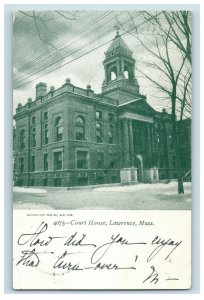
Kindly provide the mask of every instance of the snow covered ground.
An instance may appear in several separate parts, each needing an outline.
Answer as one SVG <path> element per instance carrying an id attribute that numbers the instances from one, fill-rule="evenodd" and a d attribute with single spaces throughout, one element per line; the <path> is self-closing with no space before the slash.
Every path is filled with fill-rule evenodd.
<path id="1" fill-rule="evenodd" d="M 184 185 L 184 195 L 178 195 L 177 190 L 177 181 L 167 183 L 160 183 L 144 184 L 126 185 L 100 186 L 76 189 L 56 188 L 36 188 L 14 187 L 13 192 L 14 209 L 136 209 L 140 210 L 145 209 L 145 210 L 160 209 L 191 209 L 191 183 L 185 182 Z"/>
<path id="2" fill-rule="evenodd" d="M 22 187 L 14 187 L 13 190 L 13 192 L 18 193 L 26 193 L 31 194 L 29 193 L 36 194 L 42 194 L 47 193 L 47 190 L 43 189 L 36 188 L 26 187 L 28 188 Z"/>
<path id="3" fill-rule="evenodd" d="M 13 208 L 16 209 L 26 209 L 30 210 L 35 209 L 53 209 L 53 207 L 51 207 L 51 206 L 40 203 L 32 203 L 24 202 L 18 201 L 20 202 L 14 202 L 13 204 Z"/>
<path id="4" fill-rule="evenodd" d="M 132 185 L 123 185 L 111 187 L 112 186 L 99 187 L 95 188 L 96 193 L 97 192 L 110 191 L 125 192 L 129 192 L 145 190 L 155 190 L 163 192 L 161 193 L 173 194 L 177 195 L 177 182 L 175 181 L 173 181 L 169 183 L 149 183 L 145 184 L 143 183 Z M 184 185 L 186 192 L 191 193 L 191 183 L 189 182 L 185 182 Z M 164 191 L 168 189 L 171 189 L 171 191 L 167 192 Z"/>

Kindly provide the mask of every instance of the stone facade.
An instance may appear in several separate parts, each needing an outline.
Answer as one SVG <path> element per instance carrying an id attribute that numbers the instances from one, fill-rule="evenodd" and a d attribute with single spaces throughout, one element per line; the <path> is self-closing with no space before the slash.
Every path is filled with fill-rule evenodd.
<path id="1" fill-rule="evenodd" d="M 147 102 L 145 97 L 139 93 L 139 86 L 135 77 L 135 63 L 130 50 L 118 34 L 108 50 L 104 61 L 105 77 L 101 94 L 95 94 L 90 85 L 85 89 L 74 86 L 69 79 L 58 89 L 51 87 L 49 92 L 45 83 L 39 83 L 36 87 L 36 99 L 33 101 L 29 98 L 27 103 L 23 106 L 19 104 L 14 117 L 16 124 L 14 135 L 14 185 L 34 186 L 64 186 L 89 185 L 121 182 L 121 169 L 130 169 L 131 174 L 135 174 L 132 169 L 136 170 L 137 174 L 132 176 L 139 181 L 162 179 L 176 178 L 176 155 L 172 140 L 171 116 L 165 110 L 161 113 L 154 110 Z M 188 164 L 185 168 L 190 168 Z"/>

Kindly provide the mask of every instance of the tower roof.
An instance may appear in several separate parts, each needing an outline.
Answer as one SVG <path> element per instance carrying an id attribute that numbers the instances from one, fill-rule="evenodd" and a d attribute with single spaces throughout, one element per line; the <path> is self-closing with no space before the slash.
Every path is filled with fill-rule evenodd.
<path id="1" fill-rule="evenodd" d="M 117 33 L 114 39 L 109 47 L 106 52 L 106 55 L 112 52 L 117 49 L 118 50 L 122 50 L 126 52 L 128 52 L 129 55 L 132 55 L 132 52 L 126 44 L 119 34 L 120 33 Z"/>

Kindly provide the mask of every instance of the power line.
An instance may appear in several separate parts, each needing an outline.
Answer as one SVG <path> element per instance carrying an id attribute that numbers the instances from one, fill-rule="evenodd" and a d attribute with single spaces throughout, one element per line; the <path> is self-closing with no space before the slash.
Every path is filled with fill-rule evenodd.
<path id="1" fill-rule="evenodd" d="M 97 18 L 93 21 L 86 25 L 85 27 L 75 34 L 72 34 L 67 40 L 67 38 L 62 41 L 61 41 L 54 46 L 56 47 L 61 46 L 66 43 L 72 39 L 73 39 L 81 33 L 87 30 L 91 25 L 95 24 L 96 20 L 100 20 L 106 17 L 109 14 L 106 12 L 99 18 Z M 36 62 L 39 62 L 39 59 L 44 57 L 45 54 L 43 53 L 32 61 L 33 62 L 28 63 L 21 68 L 17 70 L 20 71 L 22 71 L 28 68 L 28 67 Z M 49 53 L 54 52 L 54 49 L 51 49 Z M 65 45 L 63 48 L 59 49 L 60 50 L 61 50 L 66 47 Z M 72 45 L 75 41 L 72 43 L 71 43 Z M 37 48 L 38 50 L 40 49 L 38 48 Z M 30 52 L 32 51 L 31 49 Z M 57 30 L 56 32 L 58 32 Z M 70 44 L 69 45 L 70 47 Z"/>
<path id="2" fill-rule="evenodd" d="M 30 76 L 32 76 L 49 67 L 56 63 L 65 58 L 69 55 L 75 54 L 77 52 L 81 50 L 81 48 L 77 49 L 79 50 L 73 50 L 73 51 L 66 54 L 66 55 L 52 63 L 52 64 L 46 66 L 40 70 L 38 70 L 34 73 Z M 89 42 L 83 47 L 90 46 L 90 42 Z M 96 30 L 101 27 L 101 26 L 102 25 L 98 26 L 95 30 Z M 20 82 L 24 80 L 24 78 L 23 78 L 18 81 Z M 115 18 L 111 18 L 111 20 L 113 19 Z M 72 44 L 76 42 L 74 40 L 74 42 Z M 28 78 L 25 78 L 25 80 L 26 79 Z"/>
<path id="3" fill-rule="evenodd" d="M 26 83 L 21 84 L 18 86 L 14 88 L 14 90 L 19 88 L 44 76 L 60 68 L 61 68 L 66 65 L 72 63 L 72 62 L 77 60 L 86 55 L 96 50 L 113 41 L 114 39 L 114 38 L 92 49 L 69 61 L 49 71 L 48 72 L 37 77 L 36 78 L 26 82 Z M 121 34 L 121 36 L 125 35 L 135 28 L 143 25 L 149 21 L 150 20 L 146 20 L 139 24 L 140 25 L 135 26 L 128 31 L 125 32 Z M 51 64 L 47 66 L 40 70 L 41 72 L 54 64 Z M 39 72 L 38 70 L 38 72 L 36 72 L 30 76 L 28 77 L 31 77 L 37 73 Z M 55 63 L 58 62 L 57 60 Z M 152 18 L 154 18 L 153 16 Z"/>
<path id="4" fill-rule="evenodd" d="M 33 49 L 28 49 L 27 51 L 22 54 L 21 52 L 20 57 L 24 56 L 22 57 L 24 57 L 28 56 L 30 52 L 32 52 Z M 39 48 L 38 44 L 34 49 L 35 50 L 36 49 L 40 50 L 38 49 L 43 49 L 43 46 L 40 46 Z M 47 25 L 46 23 L 49 21 L 41 19 L 42 22 Z M 56 30 L 51 34 L 58 34 L 58 30 Z M 64 30 L 63 32 L 65 33 L 67 31 Z M 55 19 L 60 18 L 59 16 Z M 21 42 L 19 46 L 20 47 L 21 46 Z"/>

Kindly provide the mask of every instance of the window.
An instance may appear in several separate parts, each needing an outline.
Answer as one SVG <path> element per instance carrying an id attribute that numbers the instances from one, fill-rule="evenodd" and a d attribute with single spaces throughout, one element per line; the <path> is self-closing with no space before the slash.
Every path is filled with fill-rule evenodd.
<path id="1" fill-rule="evenodd" d="M 45 178 L 43 180 L 43 186 L 47 186 L 48 184 L 48 180 L 49 179 Z"/>
<path id="2" fill-rule="evenodd" d="M 117 77 L 115 72 L 113 71 L 111 71 L 111 81 L 116 79 Z"/>
<path id="3" fill-rule="evenodd" d="M 102 135 L 102 124 L 99 122 L 97 122 L 96 125 L 96 138 L 98 143 L 102 143 L 103 140 Z"/>
<path id="4" fill-rule="evenodd" d="M 19 159 L 19 171 L 20 173 L 24 172 L 24 158 L 22 157 L 20 158 Z"/>
<path id="5" fill-rule="evenodd" d="M 156 143 L 159 144 L 160 142 L 160 136 L 158 132 L 156 132 Z"/>
<path id="6" fill-rule="evenodd" d="M 112 69 L 111 67 L 110 74 L 110 79 L 111 81 L 116 79 L 117 77 L 117 69 L 118 68 L 114 67 Z"/>
<path id="7" fill-rule="evenodd" d="M 44 154 L 44 171 L 47 171 L 48 169 L 48 154 L 46 154 L 48 153 Z"/>
<path id="8" fill-rule="evenodd" d="M 114 121 L 114 114 L 113 113 L 109 113 L 108 116 L 108 118 L 110 122 Z"/>
<path id="9" fill-rule="evenodd" d="M 46 111 L 44 111 L 43 115 L 43 119 L 44 121 L 48 120 L 48 112 Z"/>
<path id="10" fill-rule="evenodd" d="M 124 71 L 124 77 L 127 79 L 129 79 L 129 73 L 126 69 L 126 71 Z"/>
<path id="11" fill-rule="evenodd" d="M 58 152 L 54 152 L 54 170 L 61 170 L 62 168 L 62 152 L 60 151 Z"/>
<path id="12" fill-rule="evenodd" d="M 171 132 L 169 135 L 169 145 L 172 149 L 173 147 L 173 137 Z"/>
<path id="13" fill-rule="evenodd" d="M 55 121 L 54 125 L 55 137 L 55 141 L 60 141 L 62 140 L 63 130 L 62 119 L 60 116 L 56 118 Z"/>
<path id="14" fill-rule="evenodd" d="M 32 147 L 36 147 L 36 128 L 34 127 L 32 128 L 31 139 L 31 143 Z"/>
<path id="15" fill-rule="evenodd" d="M 14 160 L 13 167 L 13 172 L 16 173 L 16 162 Z"/>
<path id="16" fill-rule="evenodd" d="M 84 117 L 80 116 L 77 116 L 75 120 L 75 139 L 78 140 L 85 140 L 85 121 Z"/>
<path id="17" fill-rule="evenodd" d="M 157 145 L 158 146 L 159 146 L 161 141 L 160 136 L 160 128 L 158 124 L 155 124 L 155 142 Z"/>
<path id="18" fill-rule="evenodd" d="M 99 169 L 103 169 L 104 167 L 104 153 L 100 152 L 98 152 L 98 167 Z"/>
<path id="19" fill-rule="evenodd" d="M 30 186 L 34 186 L 35 185 L 35 181 L 34 178 L 31 178 L 30 181 Z"/>
<path id="20" fill-rule="evenodd" d="M 110 168 L 115 168 L 116 166 L 116 153 L 110 153 Z"/>
<path id="21" fill-rule="evenodd" d="M 114 125 L 112 124 L 110 124 L 109 127 L 108 135 L 109 143 L 110 144 L 114 143 Z"/>
<path id="22" fill-rule="evenodd" d="M 113 142 L 113 133 L 110 129 L 108 133 L 109 140 L 109 144 L 112 144 Z"/>
<path id="23" fill-rule="evenodd" d="M 60 187 L 62 185 L 62 181 L 61 178 L 54 178 L 53 186 L 54 185 L 56 187 Z"/>
<path id="24" fill-rule="evenodd" d="M 48 144 L 48 139 L 49 135 L 48 132 L 48 123 L 45 123 L 44 126 L 44 144 Z"/>
<path id="25" fill-rule="evenodd" d="M 32 116 L 31 121 L 32 124 L 35 124 L 36 119 L 35 116 Z"/>
<path id="26" fill-rule="evenodd" d="M 172 165 L 175 170 L 176 168 L 176 156 L 172 156 Z"/>
<path id="27" fill-rule="evenodd" d="M 35 156 L 31 156 L 31 172 L 35 171 Z"/>
<path id="28" fill-rule="evenodd" d="M 95 116 L 97 120 L 102 120 L 102 111 L 96 111 Z"/>
<path id="29" fill-rule="evenodd" d="M 88 167 L 88 152 L 86 151 L 77 151 L 77 168 L 80 169 L 87 169 Z"/>
<path id="30" fill-rule="evenodd" d="M 25 130 L 23 129 L 21 129 L 20 134 L 20 149 L 24 149 L 25 147 Z"/>

